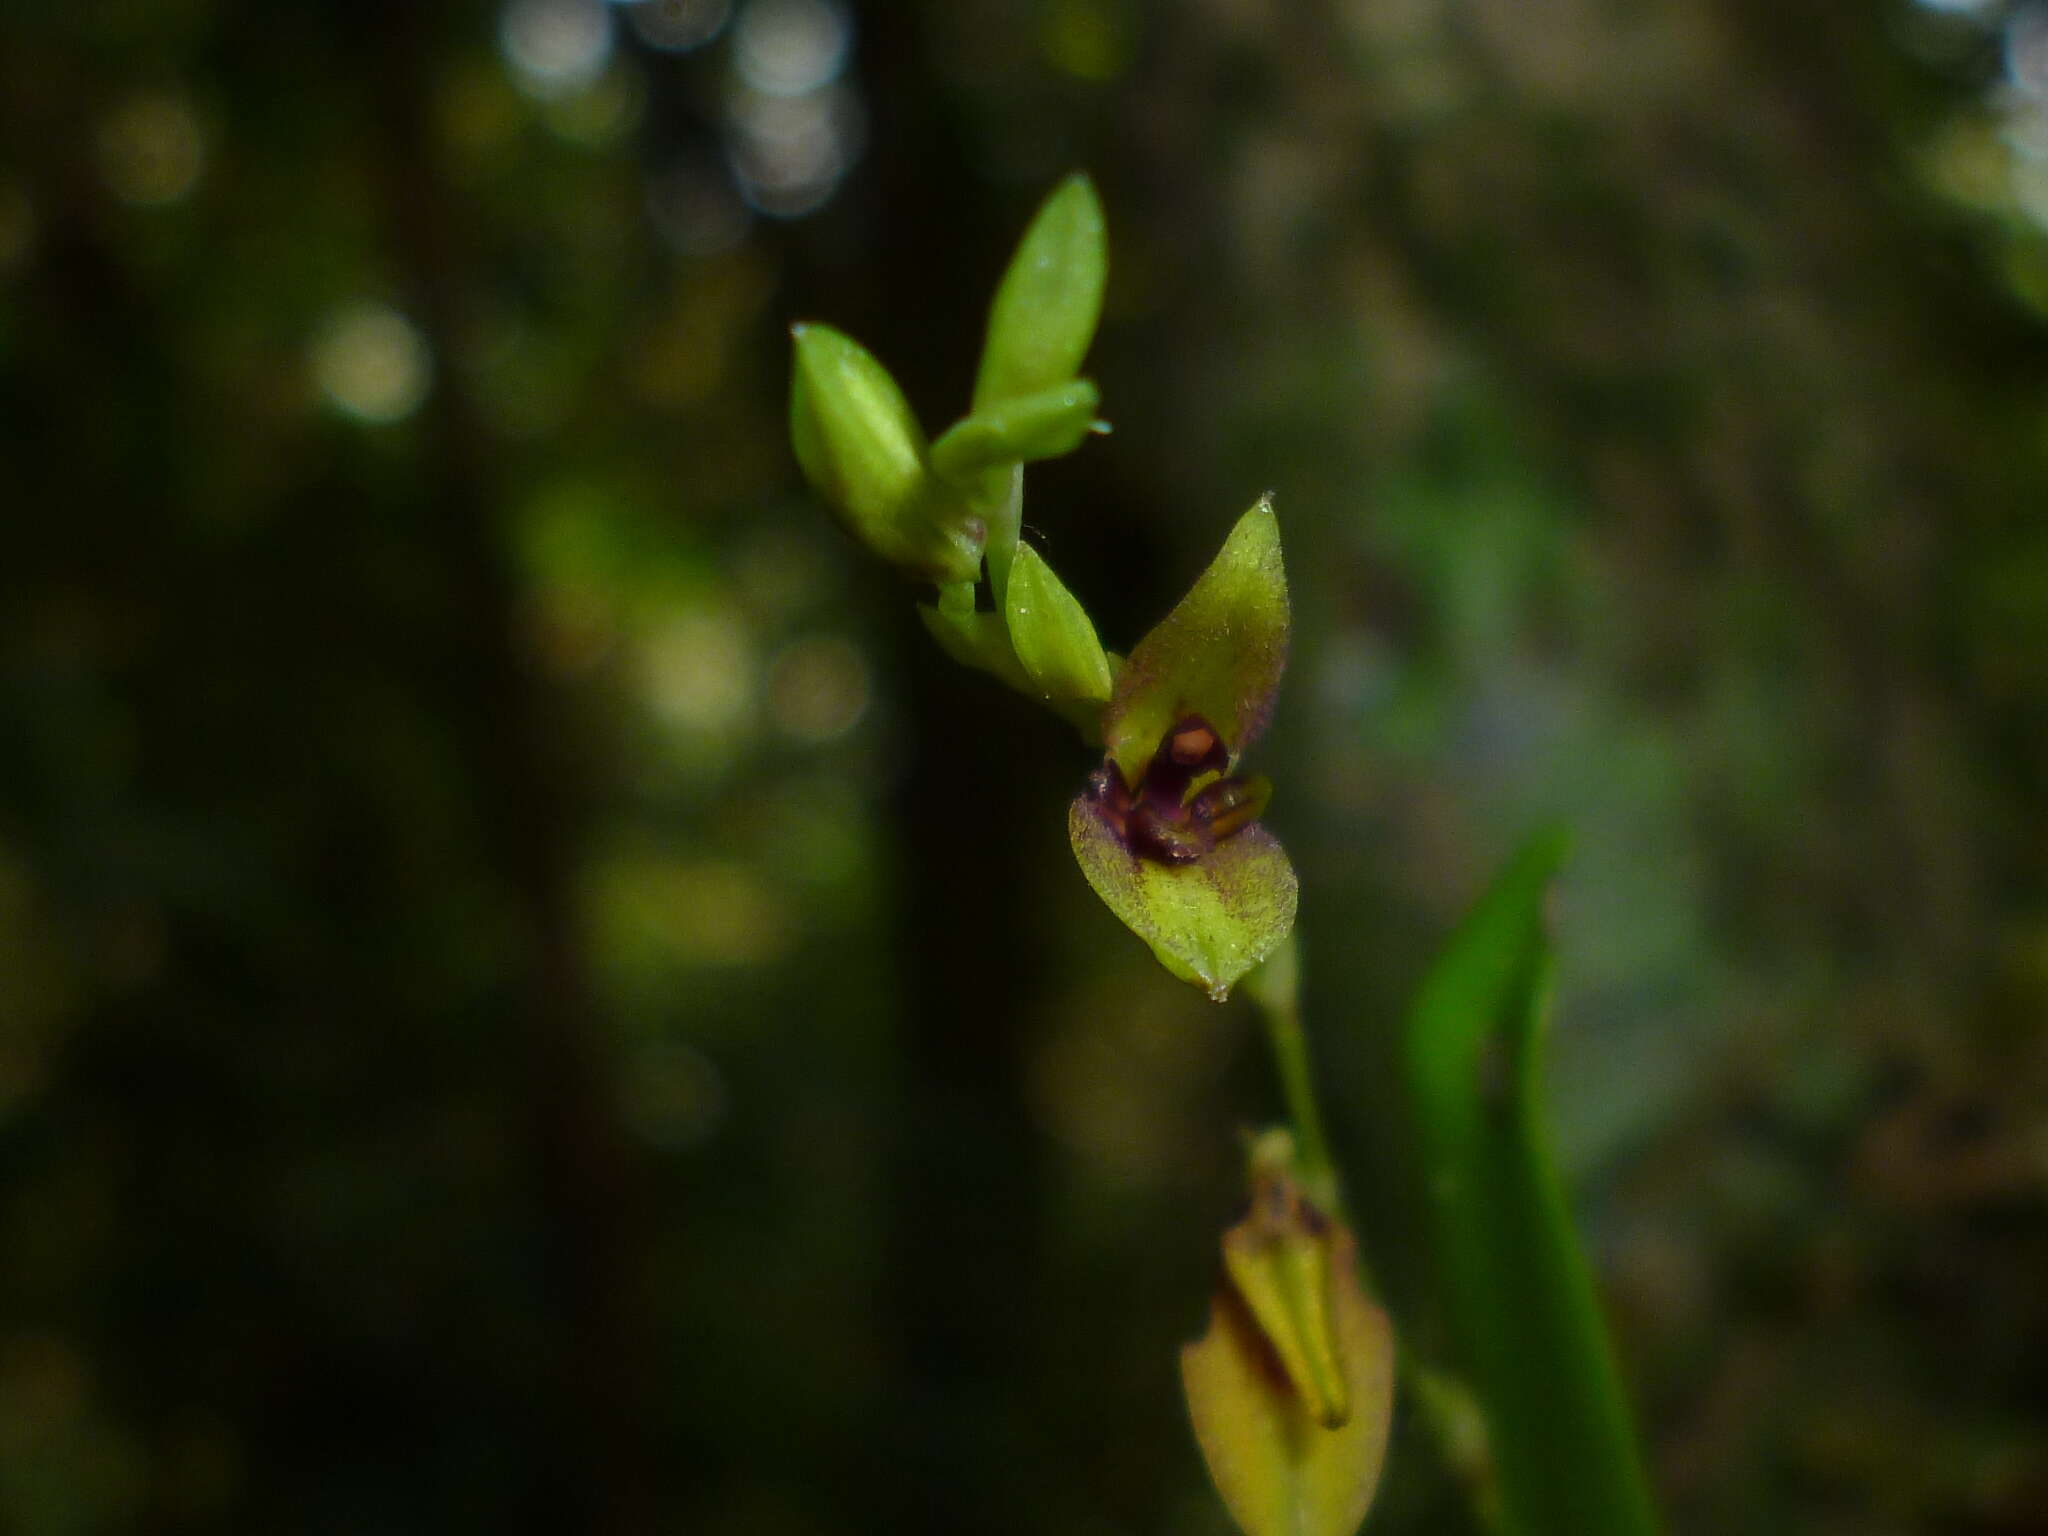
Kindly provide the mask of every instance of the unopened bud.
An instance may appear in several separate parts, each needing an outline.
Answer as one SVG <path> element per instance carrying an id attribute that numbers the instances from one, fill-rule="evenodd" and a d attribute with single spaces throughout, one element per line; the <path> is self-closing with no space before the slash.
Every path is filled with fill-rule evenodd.
<path id="1" fill-rule="evenodd" d="M 1338 1428 L 1350 1418 L 1349 1398 L 1330 1307 L 1334 1237 L 1333 1221 L 1306 1200 L 1293 1176 L 1291 1138 L 1282 1130 L 1263 1136 L 1253 1150 L 1251 1206 L 1245 1220 L 1227 1232 L 1222 1243 L 1226 1271 L 1312 1416 L 1326 1428 Z"/>
<path id="2" fill-rule="evenodd" d="M 979 574 L 986 529 L 959 497 L 949 493 L 927 472 L 924 434 L 889 371 L 855 341 L 830 327 L 816 324 L 793 327 L 795 354 L 791 399 L 791 432 L 795 452 L 807 479 L 858 541 L 911 575 L 941 584 L 974 581 Z"/>
<path id="3" fill-rule="evenodd" d="M 1088 178 L 1079 174 L 1069 177 L 1045 201 L 1026 232 L 1002 280 L 993 304 L 972 403 L 977 414 L 997 402 L 1034 394 L 1066 383 L 1076 375 L 1099 321 L 1107 267 L 1103 212 Z"/>
<path id="4" fill-rule="evenodd" d="M 1393 1339 L 1386 1315 L 1366 1298 L 1358 1280 L 1354 1241 L 1346 1226 L 1309 1204 L 1294 1180 L 1292 1139 L 1283 1131 L 1260 1138 L 1252 1157 L 1252 1211 L 1223 1240 L 1225 1278 L 1212 1303 L 1209 1331 L 1182 1351 L 1183 1379 L 1196 1434 L 1216 1487 L 1246 1536 L 1353 1536 L 1370 1506 L 1383 1462 L 1392 1413 Z"/>
<path id="5" fill-rule="evenodd" d="M 1112 686 L 1108 661 L 1088 614 L 1049 566 L 1028 544 L 1020 544 L 1013 559 L 1005 602 L 1009 638 L 1020 662 L 1044 697 L 1054 700 L 1107 700 Z"/>

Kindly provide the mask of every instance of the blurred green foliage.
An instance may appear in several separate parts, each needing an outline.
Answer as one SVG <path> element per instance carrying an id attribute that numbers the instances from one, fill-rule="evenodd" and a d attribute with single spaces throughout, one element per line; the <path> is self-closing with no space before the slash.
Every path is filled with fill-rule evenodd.
<path id="1" fill-rule="evenodd" d="M 1389 1116 L 1393 1033 L 1433 949 L 1530 824 L 1571 822 L 1551 1074 L 1559 1141 L 1673 1530 L 2033 1532 L 2048 1501 L 2048 814 L 2048 264 L 2043 31 L 2032 9 L 1684 0 L 1662 7 L 1059 0 L 600 0 L 29 3 L 0 32 L 0 1253 L 0 1525 L 35 1536 L 108 1531 L 1221 1532 L 1176 1395 L 1175 1347 L 1198 1331 L 1239 1162 L 1229 1130 L 1274 1103 L 1247 1017 L 1172 985 L 1086 893 L 1058 831 L 1090 756 L 1041 713 L 949 665 L 803 497 L 783 439 L 788 322 L 824 314 L 887 357 L 923 420 L 951 420 L 1010 240 L 1068 167 L 1095 175 L 1116 253 L 1092 367 L 1116 435 L 1034 475 L 1031 537 L 1122 651 L 1160 617 L 1259 491 L 1277 492 L 1294 580 L 1297 656 L 1260 763 L 1284 787 L 1269 816 L 1302 871 L 1306 999 L 1362 1234 L 1407 1231 Z M 1408 1416 L 1374 1530 L 1455 1530 L 1457 1496 L 1422 1465 Z M 1402 1315 L 1423 1282 L 1391 1241 L 1370 1263 Z"/>
<path id="2" fill-rule="evenodd" d="M 1480 1498 L 1508 1533 L 1652 1533 L 1658 1529 L 1636 1435 L 1553 1156 L 1545 1111 L 1544 1044 L 1556 969 L 1544 911 L 1567 855 L 1568 839 L 1554 831 L 1535 835 L 1511 860 L 1450 938 L 1419 991 L 1401 1045 L 1414 1146 L 1416 1194 L 1432 1213 L 1428 1299 L 1409 1335 L 1411 1358 L 1437 1373 L 1431 1334 L 1448 1343 L 1448 1366 L 1484 1415 L 1487 1475 Z"/>

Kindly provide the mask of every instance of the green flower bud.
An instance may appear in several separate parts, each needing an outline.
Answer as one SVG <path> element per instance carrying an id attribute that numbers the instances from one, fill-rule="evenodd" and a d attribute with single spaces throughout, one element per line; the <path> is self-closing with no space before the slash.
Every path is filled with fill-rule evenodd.
<path id="1" fill-rule="evenodd" d="M 1012 561 L 1004 608 L 1010 642 L 1024 669 L 1044 698 L 1052 700 L 1106 701 L 1112 688 L 1109 663 L 1086 611 L 1032 546 L 1020 543 Z"/>
<path id="2" fill-rule="evenodd" d="M 932 445 L 930 459 L 934 471 L 965 491 L 987 497 L 983 481 L 989 473 L 1018 463 L 1060 456 L 1073 450 L 1097 423 L 1098 391 L 1089 380 L 1071 379 L 1053 388 L 996 402 L 957 422 Z"/>
<path id="3" fill-rule="evenodd" d="M 1022 239 L 994 299 L 973 399 L 976 414 L 1001 401 L 1032 395 L 1073 379 L 1092 339 L 1100 314 L 1106 275 L 1106 247 L 1103 213 L 1088 178 L 1078 174 L 1069 177 L 1047 198 Z"/>
<path id="4" fill-rule="evenodd" d="M 1293 1178 L 1293 1142 L 1287 1131 L 1271 1131 L 1253 1147 L 1252 1204 L 1246 1220 L 1224 1234 L 1223 1251 L 1226 1274 L 1273 1349 L 1291 1385 L 1313 1417 L 1326 1428 L 1339 1428 L 1351 1418 L 1349 1391 L 1333 1325 L 1330 1276 L 1335 1233 L 1331 1222 L 1304 1199 Z"/>
<path id="5" fill-rule="evenodd" d="M 1355 1242 L 1347 1227 L 1305 1200 L 1293 1175 L 1291 1137 L 1276 1131 L 1261 1138 L 1253 1152 L 1251 1213 L 1223 1237 L 1225 1279 L 1213 1299 L 1208 1333 L 1182 1350 L 1183 1381 L 1198 1441 L 1222 1499 L 1247 1536 L 1353 1536 L 1371 1504 L 1383 1464 L 1392 1414 L 1394 1347 L 1389 1319 L 1365 1295 L 1358 1279 Z"/>
<path id="6" fill-rule="evenodd" d="M 808 481 L 854 536 L 875 553 L 914 576 L 941 584 L 977 579 L 987 530 L 957 496 L 947 494 L 927 472 L 924 435 L 900 390 L 885 368 L 857 342 L 828 326 L 794 326 L 795 359 L 791 396 L 791 435 L 796 455 Z"/>

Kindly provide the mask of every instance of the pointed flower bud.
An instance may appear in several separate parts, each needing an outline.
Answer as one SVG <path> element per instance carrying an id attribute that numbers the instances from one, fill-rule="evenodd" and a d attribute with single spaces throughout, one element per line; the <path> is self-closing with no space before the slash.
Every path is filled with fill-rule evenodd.
<path id="1" fill-rule="evenodd" d="M 1330 1430 L 1341 1427 L 1351 1416 L 1349 1391 L 1333 1325 L 1330 1276 L 1335 1237 L 1333 1224 L 1305 1199 L 1294 1177 L 1292 1137 L 1283 1130 L 1262 1136 L 1252 1151 L 1252 1204 L 1245 1220 L 1225 1233 L 1222 1246 L 1226 1274 L 1276 1355 L 1293 1390 L 1315 1420 Z"/>
<path id="2" fill-rule="evenodd" d="M 1368 1300 L 1359 1282 L 1354 1239 L 1347 1227 L 1306 1200 L 1293 1174 L 1291 1137 L 1276 1131 L 1260 1139 L 1253 1152 L 1251 1212 L 1223 1237 L 1224 1279 L 1212 1301 L 1208 1332 L 1182 1350 L 1182 1375 L 1194 1428 L 1212 1479 L 1246 1536 L 1351 1536 L 1363 1520 L 1377 1487 L 1392 1416 L 1394 1339 L 1386 1314 Z"/>
<path id="3" fill-rule="evenodd" d="M 888 370 L 855 341 L 830 327 L 813 324 L 794 327 L 795 357 L 791 397 L 791 442 L 808 481 L 854 536 L 874 552 L 914 576 L 942 584 L 974 581 L 979 574 L 986 528 L 959 497 L 946 493 L 927 471 L 925 436 Z"/>
<path id="4" fill-rule="evenodd" d="M 993 305 L 972 403 L 977 414 L 997 403 L 1052 389 L 1073 379 L 1092 339 L 1100 314 L 1107 267 L 1103 213 L 1087 176 L 1071 175 L 1046 199 L 1023 238 L 1001 282 Z"/>
<path id="5" fill-rule="evenodd" d="M 1266 779 L 1234 773 L 1240 756 L 1268 720 L 1286 656 L 1290 619 L 1277 527 L 1269 501 L 1262 500 L 1236 526 L 1217 558 L 1173 612 L 1138 644 L 1119 672 L 1102 724 L 1109 755 L 1069 811 L 1070 840 L 1085 877 L 1114 913 L 1150 946 L 1165 968 L 1222 1001 L 1236 981 L 1273 951 L 1293 928 L 1299 888 L 1285 850 L 1257 821 L 1272 793 Z"/>
<path id="6" fill-rule="evenodd" d="M 1012 563 L 1005 602 L 1009 638 L 1019 661 L 1043 697 L 1052 700 L 1107 700 L 1112 687 L 1108 661 L 1087 612 L 1038 553 L 1029 544 L 1019 544 Z"/>

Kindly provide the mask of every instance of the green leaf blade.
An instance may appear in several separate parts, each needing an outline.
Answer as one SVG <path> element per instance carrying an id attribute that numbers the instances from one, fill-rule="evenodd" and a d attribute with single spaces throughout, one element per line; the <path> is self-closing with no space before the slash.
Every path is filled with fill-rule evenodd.
<path id="1" fill-rule="evenodd" d="M 1621 1386 L 1544 1130 L 1541 1100 L 1541 1047 L 1555 965 L 1544 923 L 1544 901 L 1565 853 L 1565 839 L 1552 833 L 1530 841 L 1458 928 L 1422 987 L 1403 1034 L 1404 1071 L 1419 1135 L 1441 1293 L 1456 1344 L 1485 1414 L 1506 1529 L 1520 1536 L 1573 1536 L 1590 1531 L 1645 1536 L 1657 1529 L 1653 1507 Z"/>

